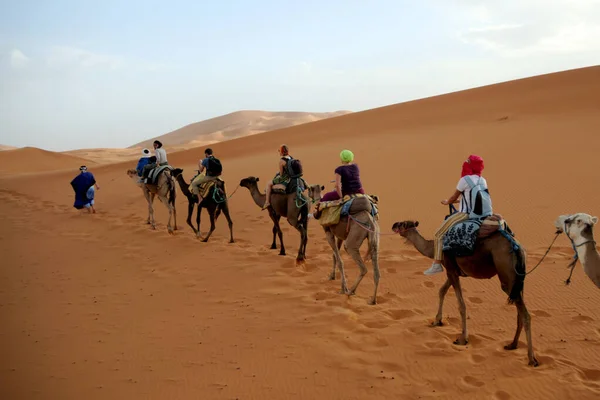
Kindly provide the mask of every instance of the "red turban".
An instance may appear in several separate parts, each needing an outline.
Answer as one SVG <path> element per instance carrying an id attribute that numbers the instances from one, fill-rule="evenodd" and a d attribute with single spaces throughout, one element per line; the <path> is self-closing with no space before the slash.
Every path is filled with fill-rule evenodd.
<path id="1" fill-rule="evenodd" d="M 470 155 L 468 159 L 464 162 L 462 168 L 461 177 L 464 177 L 466 175 L 476 175 L 481 176 L 482 171 L 484 168 L 484 163 L 483 159 L 479 156 L 475 155 Z"/>

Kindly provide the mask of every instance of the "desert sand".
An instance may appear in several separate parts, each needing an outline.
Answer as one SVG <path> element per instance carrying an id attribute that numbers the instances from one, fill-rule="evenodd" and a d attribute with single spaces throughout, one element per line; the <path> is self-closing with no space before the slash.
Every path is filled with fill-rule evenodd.
<path id="1" fill-rule="evenodd" d="M 43 163 L 33 161 L 33 149 L 19 150 L 0 160 L 0 231 L 3 266 L 0 270 L 0 306 L 2 345 L 0 398 L 9 399 L 369 399 L 393 398 L 488 399 L 598 399 L 600 392 L 600 292 L 577 265 L 571 285 L 564 285 L 573 251 L 567 238 L 562 234 L 540 267 L 525 279 L 525 301 L 532 317 L 533 343 L 540 367 L 528 367 L 524 333 L 518 350 L 506 351 L 502 347 L 512 340 L 516 323 L 514 306 L 509 306 L 497 280 L 461 279 L 467 307 L 470 342 L 466 347 L 451 344 L 460 332 L 460 316 L 452 288 L 446 297 L 443 327 L 428 327 L 435 315 L 443 274 L 426 277 L 421 273 L 432 263 L 390 230 L 395 220 L 418 219 L 422 235 L 430 238 L 448 210 L 439 202 L 453 193 L 463 160 L 471 153 L 482 155 L 495 211 L 503 215 L 527 251 L 528 271 L 537 263 L 554 237 L 554 221 L 559 214 L 583 212 L 598 216 L 600 203 L 599 172 L 600 66 L 523 79 L 342 116 L 210 145 L 223 163 L 228 192 L 233 193 L 241 179 L 253 174 L 264 183 L 276 172 L 278 145 L 288 143 L 293 156 L 302 160 L 307 181 L 330 187 L 340 150 L 353 149 L 367 191 L 379 195 L 381 235 L 379 304 L 367 305 L 372 289 L 372 267 L 353 298 L 338 294 L 340 281 L 327 281 L 332 255 L 318 222 L 310 221 L 306 265 L 294 264 L 300 236 L 284 221 L 283 226 L 287 257 L 270 248 L 272 234 L 270 218 L 253 203 L 247 190 L 240 187 L 230 200 L 236 243 L 229 244 L 226 220 L 220 217 L 210 243 L 200 243 L 185 222 L 187 200 L 177 189 L 177 233 L 168 235 L 166 207 L 155 200 L 156 232 L 146 226 L 146 200 L 125 173 L 135 162 L 90 167 L 101 187 L 96 196 L 97 215 L 81 214 L 72 207 L 73 197 L 69 182 L 78 171 L 79 159 L 65 154 L 43 153 Z M 173 152 L 167 148 L 170 164 L 183 169 L 189 181 L 204 148 Z M 359 269 L 343 252 L 348 279 L 353 283 Z M 208 231 L 208 216 L 202 214 L 202 231 Z"/>

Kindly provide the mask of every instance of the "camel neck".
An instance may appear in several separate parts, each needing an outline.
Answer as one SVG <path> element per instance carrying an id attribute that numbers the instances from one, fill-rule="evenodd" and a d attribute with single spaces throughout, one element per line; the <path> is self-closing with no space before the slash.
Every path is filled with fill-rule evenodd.
<path id="1" fill-rule="evenodd" d="M 588 241 L 576 248 L 577 254 L 580 261 L 583 267 L 584 271 L 596 285 L 600 287 L 600 256 L 596 248 L 596 244 L 592 237 L 591 239 L 586 239 L 590 241 Z"/>
<path id="2" fill-rule="evenodd" d="M 433 259 L 434 256 L 433 241 L 429 241 L 422 237 L 420 233 L 415 229 L 410 229 L 406 234 L 406 238 L 411 242 L 412 242 L 417 251 L 418 251 L 424 256 Z"/>

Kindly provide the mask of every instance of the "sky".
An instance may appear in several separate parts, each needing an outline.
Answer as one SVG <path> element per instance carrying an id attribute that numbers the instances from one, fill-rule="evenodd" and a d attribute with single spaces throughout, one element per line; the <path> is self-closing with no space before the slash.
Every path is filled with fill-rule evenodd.
<path id="1" fill-rule="evenodd" d="M 240 110 L 296 111 L 319 112 L 342 110 L 358 111 L 518 78 L 600 64 L 600 0 L 317 0 L 290 1 L 272 0 L 174 0 L 166 1 L 63 0 L 0 0 L 0 145 L 31 146 L 57 151 L 98 147 L 121 148 L 171 131 L 191 123 Z"/>

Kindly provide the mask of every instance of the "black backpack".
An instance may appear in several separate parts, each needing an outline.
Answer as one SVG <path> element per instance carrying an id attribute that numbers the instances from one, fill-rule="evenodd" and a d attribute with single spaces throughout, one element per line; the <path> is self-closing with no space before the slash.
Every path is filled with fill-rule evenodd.
<path id="1" fill-rule="evenodd" d="M 207 170 L 206 175 L 209 176 L 218 176 L 222 174 L 222 166 L 220 160 L 213 156 L 208 158 L 208 164 L 206 170 Z"/>
<path id="2" fill-rule="evenodd" d="M 297 178 L 302 177 L 303 173 L 303 169 L 301 161 L 297 159 L 290 157 L 291 158 L 287 161 L 287 165 L 288 175 L 293 179 Z"/>

